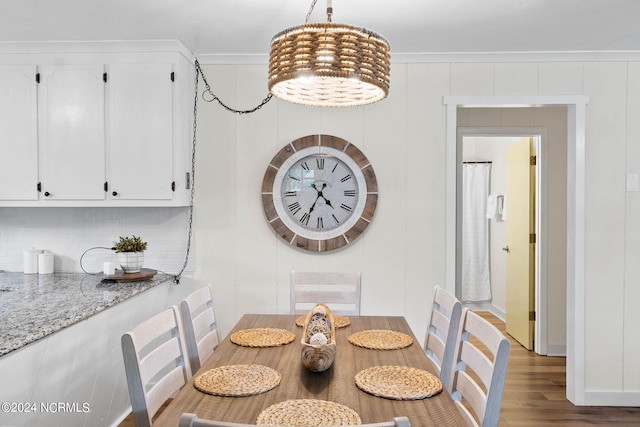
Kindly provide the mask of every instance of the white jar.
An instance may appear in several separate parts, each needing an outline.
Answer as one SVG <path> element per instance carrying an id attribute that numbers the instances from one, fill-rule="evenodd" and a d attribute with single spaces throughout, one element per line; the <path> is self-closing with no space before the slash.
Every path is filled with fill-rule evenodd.
<path id="1" fill-rule="evenodd" d="M 44 251 L 38 254 L 38 274 L 52 274 L 54 271 L 54 256 L 52 252 Z"/>

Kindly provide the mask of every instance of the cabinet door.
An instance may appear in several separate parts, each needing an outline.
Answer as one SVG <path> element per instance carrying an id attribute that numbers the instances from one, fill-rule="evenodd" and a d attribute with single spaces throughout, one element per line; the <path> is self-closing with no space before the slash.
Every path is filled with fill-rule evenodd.
<path id="1" fill-rule="evenodd" d="M 171 75 L 172 69 L 171 64 L 120 64 L 109 66 L 108 93 L 108 114 L 109 118 L 108 145 L 108 162 L 109 198 L 124 200 L 171 200 L 173 196 L 172 185 L 173 177 L 173 87 Z"/>
<path id="2" fill-rule="evenodd" d="M 38 165 L 37 144 L 37 99 L 36 66 L 1 66 L 0 72 L 0 200 L 37 200 Z"/>
<path id="3" fill-rule="evenodd" d="M 44 66 L 40 68 L 41 82 L 39 88 L 39 114 L 41 190 L 43 199 L 72 200 L 104 200 L 105 164 L 104 113 L 104 96 L 103 65 L 63 65 L 61 66 Z"/>

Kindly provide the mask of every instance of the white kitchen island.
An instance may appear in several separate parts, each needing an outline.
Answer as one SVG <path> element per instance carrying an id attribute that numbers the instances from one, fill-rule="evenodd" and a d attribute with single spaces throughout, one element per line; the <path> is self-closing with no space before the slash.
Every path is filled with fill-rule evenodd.
<path id="1" fill-rule="evenodd" d="M 194 288 L 184 277 L 179 286 L 174 286 L 171 275 L 159 274 L 150 280 L 135 282 L 103 282 L 100 276 L 80 274 L 26 275 L 19 273 L 0 273 L 0 406 L 0 426 L 116 426 L 130 410 L 130 406 L 120 344 L 122 334 L 147 318 L 171 305 L 176 304 Z"/>

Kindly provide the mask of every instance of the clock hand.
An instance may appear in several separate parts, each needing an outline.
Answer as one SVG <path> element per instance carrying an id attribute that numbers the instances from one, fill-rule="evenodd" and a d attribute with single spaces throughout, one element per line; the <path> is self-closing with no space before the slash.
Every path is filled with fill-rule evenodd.
<path id="1" fill-rule="evenodd" d="M 309 211 L 309 215 L 314 209 L 315 205 L 317 202 L 317 201 L 322 194 L 322 192 L 317 190 L 315 183 L 313 183 L 312 182 L 311 187 L 317 191 L 317 196 L 310 208 Z"/>
<path id="2" fill-rule="evenodd" d="M 323 191 L 327 184 L 325 183 L 322 184 L 322 187 L 319 191 L 314 182 L 313 184 L 312 182 L 311 187 L 314 188 L 317 192 L 317 196 L 315 200 L 311 206 L 309 210 L 309 214 L 313 211 L 318 200 L 321 196 L 324 199 L 326 204 L 331 207 L 334 208 L 331 204 L 331 202 L 323 195 Z"/>
<path id="3" fill-rule="evenodd" d="M 315 184 L 313 184 L 313 188 L 315 188 L 318 193 L 318 198 L 321 197 L 325 200 L 325 203 L 333 209 L 334 208 L 329 200 L 324 196 L 323 191 L 327 184 L 325 183 L 324 182 L 322 188 L 319 192 L 315 186 Z"/>
<path id="4" fill-rule="evenodd" d="M 311 206 L 309 210 L 309 214 L 313 211 L 316 203 L 320 196 L 319 194 Z"/>

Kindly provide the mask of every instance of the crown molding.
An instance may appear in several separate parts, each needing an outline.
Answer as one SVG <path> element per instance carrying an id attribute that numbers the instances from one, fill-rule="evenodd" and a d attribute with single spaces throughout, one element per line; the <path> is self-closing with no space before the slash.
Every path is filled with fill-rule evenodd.
<path id="1" fill-rule="evenodd" d="M 544 52 L 432 52 L 410 53 L 391 53 L 391 63 L 452 63 L 501 62 L 593 62 L 640 61 L 640 51 L 546 51 Z M 196 56 L 201 64 L 267 64 L 269 59 L 268 54 L 204 54 Z"/>
<path id="2" fill-rule="evenodd" d="M 31 54 L 86 54 L 109 53 L 178 53 L 192 61 L 194 54 L 178 40 L 103 40 L 101 41 L 49 41 L 27 42 L 0 42 L 0 55 Z"/>

